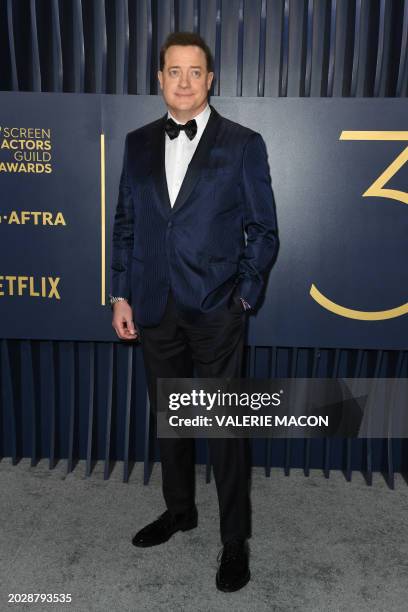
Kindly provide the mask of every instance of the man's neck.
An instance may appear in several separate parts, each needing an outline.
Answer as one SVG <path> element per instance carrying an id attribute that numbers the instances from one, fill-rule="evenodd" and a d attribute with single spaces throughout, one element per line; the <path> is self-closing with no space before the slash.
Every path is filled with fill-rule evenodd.
<path id="1" fill-rule="evenodd" d="M 194 109 L 189 111 L 185 111 L 172 108 L 168 107 L 167 108 L 172 117 L 179 122 L 185 123 L 200 114 L 207 106 L 208 102 L 206 100 L 198 109 Z"/>

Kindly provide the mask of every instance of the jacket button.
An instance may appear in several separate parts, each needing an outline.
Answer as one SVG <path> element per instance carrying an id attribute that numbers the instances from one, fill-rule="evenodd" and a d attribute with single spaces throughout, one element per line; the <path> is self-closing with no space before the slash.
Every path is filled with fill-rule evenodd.
<path id="1" fill-rule="evenodd" d="M 173 224 L 172 221 L 168 221 L 167 227 L 170 228 L 171 228 Z"/>

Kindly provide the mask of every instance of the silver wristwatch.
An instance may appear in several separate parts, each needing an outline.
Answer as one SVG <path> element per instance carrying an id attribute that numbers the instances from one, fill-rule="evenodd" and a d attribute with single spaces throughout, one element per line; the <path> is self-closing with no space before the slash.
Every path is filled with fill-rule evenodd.
<path id="1" fill-rule="evenodd" d="M 113 296 L 109 294 L 109 302 L 111 307 L 113 307 L 113 304 L 120 301 L 127 301 L 127 299 L 123 297 L 121 297 Z"/>

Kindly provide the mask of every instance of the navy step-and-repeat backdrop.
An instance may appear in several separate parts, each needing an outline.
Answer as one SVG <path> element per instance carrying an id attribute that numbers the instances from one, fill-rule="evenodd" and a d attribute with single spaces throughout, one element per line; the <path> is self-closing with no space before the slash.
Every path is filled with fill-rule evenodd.
<path id="1" fill-rule="evenodd" d="M 266 142 L 277 210 L 280 241 L 278 258 L 270 274 L 262 308 L 249 319 L 249 343 L 261 346 L 284 346 L 404 349 L 408 348 L 408 101 L 401 99 L 360 99 L 216 98 L 210 102 L 224 116 L 259 131 Z M 111 313 L 108 302 L 112 229 L 126 133 L 163 115 L 166 109 L 160 96 L 148 96 L 3 92 L 0 96 L 0 329 L 1 338 L 110 341 L 118 339 L 111 326 Z"/>

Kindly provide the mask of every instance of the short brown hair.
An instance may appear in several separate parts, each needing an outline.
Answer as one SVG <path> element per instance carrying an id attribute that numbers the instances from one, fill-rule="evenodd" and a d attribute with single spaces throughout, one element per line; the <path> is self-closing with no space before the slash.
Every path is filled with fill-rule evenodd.
<path id="1" fill-rule="evenodd" d="M 204 52 L 206 57 L 207 69 L 208 72 L 213 72 L 213 58 L 210 49 L 202 37 L 197 33 L 186 31 L 181 31 L 179 32 L 174 32 L 168 35 L 160 50 L 160 70 L 163 70 L 165 63 L 165 53 L 170 46 L 178 45 L 187 46 L 192 45 L 200 47 Z"/>

